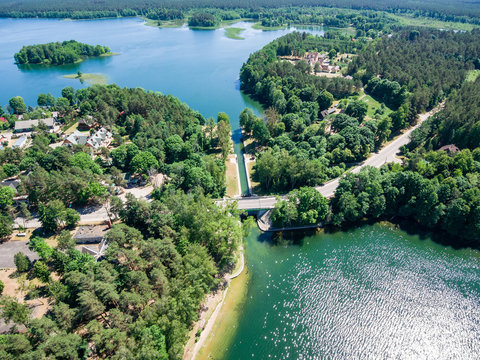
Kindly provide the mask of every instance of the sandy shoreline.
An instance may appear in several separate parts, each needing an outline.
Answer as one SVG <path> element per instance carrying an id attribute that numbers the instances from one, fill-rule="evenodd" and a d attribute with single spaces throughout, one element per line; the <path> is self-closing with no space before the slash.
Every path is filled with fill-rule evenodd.
<path id="1" fill-rule="evenodd" d="M 241 262 L 240 267 L 234 274 L 227 274 L 223 277 L 227 284 L 223 291 L 218 291 L 212 294 L 208 294 L 203 306 L 203 308 L 199 316 L 199 320 L 194 325 L 189 338 L 184 350 L 183 360 L 194 360 L 205 343 L 209 336 L 225 301 L 230 286 L 231 280 L 239 276 L 243 271 L 245 267 L 244 251 L 242 247 L 240 247 L 240 260 Z M 201 335 L 195 343 L 196 335 L 199 330 L 201 330 Z"/>

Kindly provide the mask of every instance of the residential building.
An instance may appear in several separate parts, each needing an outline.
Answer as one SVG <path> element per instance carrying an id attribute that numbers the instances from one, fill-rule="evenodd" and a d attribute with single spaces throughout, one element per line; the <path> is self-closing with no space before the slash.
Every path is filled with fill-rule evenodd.
<path id="1" fill-rule="evenodd" d="M 32 131 L 34 127 L 38 126 L 41 123 L 45 124 L 48 128 L 52 129 L 54 125 L 54 118 L 45 118 L 47 119 L 31 120 L 26 120 L 16 121 L 14 131 L 17 132 L 25 132 Z"/>
<path id="2" fill-rule="evenodd" d="M 86 145 L 87 146 L 92 148 L 97 151 L 100 147 L 105 147 L 109 145 L 111 141 L 112 137 L 112 135 L 109 131 L 104 128 L 100 128 L 98 131 L 88 138 Z"/>
<path id="3" fill-rule="evenodd" d="M 81 132 L 77 130 L 76 131 L 72 133 L 64 140 L 64 144 L 75 145 L 86 145 L 87 141 L 90 136 L 91 135 L 87 132 Z"/>
<path id="4" fill-rule="evenodd" d="M 88 115 L 84 118 L 82 118 L 78 120 L 78 130 L 83 131 L 87 131 L 95 127 L 96 123 L 93 117 L 89 115 Z"/>
<path id="5" fill-rule="evenodd" d="M 28 138 L 24 135 L 17 139 L 18 140 L 14 143 L 13 148 L 19 148 L 23 149 L 26 146 Z"/>

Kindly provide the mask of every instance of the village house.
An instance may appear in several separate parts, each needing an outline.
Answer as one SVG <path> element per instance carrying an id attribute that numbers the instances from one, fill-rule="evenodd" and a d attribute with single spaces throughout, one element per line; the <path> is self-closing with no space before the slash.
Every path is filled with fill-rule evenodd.
<path id="1" fill-rule="evenodd" d="M 304 57 L 304 59 L 313 69 L 317 63 L 318 64 L 319 64 L 320 71 L 325 72 L 327 72 L 336 73 L 340 71 L 340 67 L 338 66 L 334 66 L 330 65 L 330 60 L 327 53 L 321 54 L 317 52 L 307 52 Z"/>
<path id="2" fill-rule="evenodd" d="M 78 120 L 78 130 L 83 131 L 88 131 L 96 126 L 96 122 L 92 116 L 88 115 L 84 118 L 82 118 Z"/>
<path id="3" fill-rule="evenodd" d="M 335 113 L 336 109 L 337 108 L 333 107 L 331 108 L 330 108 L 326 110 L 321 111 L 321 113 L 322 119 L 323 119 L 329 115 Z"/>
<path id="4" fill-rule="evenodd" d="M 73 145 L 85 145 L 90 135 L 87 131 L 87 133 L 76 130 L 72 133 L 64 140 L 64 144 Z"/>
<path id="5" fill-rule="evenodd" d="M 453 144 L 449 144 L 449 145 L 442 146 L 439 150 L 440 151 L 444 151 L 448 153 L 456 153 L 460 151 L 460 150 L 457 146 Z"/>
<path id="6" fill-rule="evenodd" d="M 89 147 L 94 148 L 92 149 L 97 150 L 101 147 L 107 147 L 110 143 L 112 139 L 112 133 L 107 130 L 104 128 L 100 128 L 98 131 L 88 138 L 87 143 L 86 141 L 86 146 Z"/>
<path id="7" fill-rule="evenodd" d="M 64 145 L 84 145 L 93 149 L 97 150 L 101 147 L 107 147 L 110 143 L 112 139 L 112 135 L 109 131 L 104 128 L 101 128 L 91 136 L 88 132 L 81 132 L 77 130 L 68 136 L 64 141 Z"/>
<path id="8" fill-rule="evenodd" d="M 54 125 L 54 118 L 45 118 L 47 119 L 31 120 L 24 120 L 16 121 L 14 131 L 17 132 L 28 132 L 32 131 L 34 127 L 36 127 L 41 123 L 45 124 L 49 129 L 53 129 Z"/>

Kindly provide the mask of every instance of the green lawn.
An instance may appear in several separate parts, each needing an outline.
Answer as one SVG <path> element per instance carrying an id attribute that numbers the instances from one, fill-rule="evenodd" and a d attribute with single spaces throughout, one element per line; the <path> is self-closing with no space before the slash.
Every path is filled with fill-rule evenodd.
<path id="1" fill-rule="evenodd" d="M 475 81 L 480 74 L 480 70 L 472 70 L 468 71 L 465 81 L 471 82 Z"/>
<path id="2" fill-rule="evenodd" d="M 365 95 L 361 100 L 368 104 L 368 109 L 367 116 L 370 118 L 374 118 L 376 110 L 381 109 L 382 105 L 383 104 L 379 102 L 373 98 L 369 95 Z M 385 106 L 385 115 L 386 115 L 392 112 L 392 110 Z"/>
<path id="3" fill-rule="evenodd" d="M 239 35 L 246 29 L 233 27 L 227 27 L 229 28 L 225 28 L 225 33 L 226 37 L 231 38 L 229 39 L 243 40 L 244 38 L 240 36 Z"/>

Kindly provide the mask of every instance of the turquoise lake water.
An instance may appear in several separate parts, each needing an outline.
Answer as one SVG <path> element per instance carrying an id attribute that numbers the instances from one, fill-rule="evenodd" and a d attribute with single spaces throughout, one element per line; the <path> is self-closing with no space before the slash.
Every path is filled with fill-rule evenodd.
<path id="1" fill-rule="evenodd" d="M 430 239 L 408 234 L 389 225 L 367 225 L 350 231 L 303 236 L 298 231 L 294 236 L 295 245 L 272 241 L 272 236 L 254 230 L 247 241 L 246 254 L 250 276 L 247 295 L 238 329 L 225 358 L 229 360 L 263 359 L 478 359 L 480 352 L 480 252 L 468 249 L 457 250 L 437 244 Z"/>

